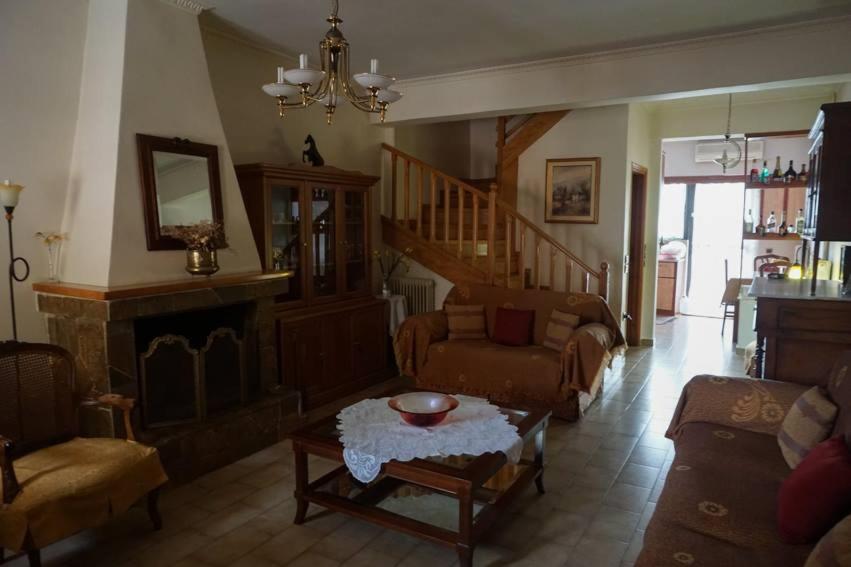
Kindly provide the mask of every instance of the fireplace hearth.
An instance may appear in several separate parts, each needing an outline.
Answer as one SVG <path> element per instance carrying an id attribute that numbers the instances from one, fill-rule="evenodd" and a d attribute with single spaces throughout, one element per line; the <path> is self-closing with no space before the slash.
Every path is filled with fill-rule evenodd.
<path id="1" fill-rule="evenodd" d="M 51 342 L 64 347 L 76 357 L 78 393 L 84 394 L 92 388 L 136 398 L 138 411 L 134 412 L 134 424 L 140 441 L 157 446 L 170 477 L 180 483 L 229 463 L 282 439 L 285 417 L 296 413 L 298 394 L 280 385 L 273 311 L 274 297 L 287 292 L 287 275 L 224 276 L 144 286 L 113 288 L 97 288 L 58 283 L 34 284 L 39 310 L 46 316 Z M 124 428 L 120 419 L 107 410 L 88 408 L 83 411 L 83 435 L 116 436 Z"/>

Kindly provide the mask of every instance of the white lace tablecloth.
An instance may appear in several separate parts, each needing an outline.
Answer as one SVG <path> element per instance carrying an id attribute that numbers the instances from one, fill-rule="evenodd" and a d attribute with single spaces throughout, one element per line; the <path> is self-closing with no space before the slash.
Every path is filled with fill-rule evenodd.
<path id="1" fill-rule="evenodd" d="M 515 426 L 509 423 L 506 415 L 501 413 L 498 407 L 480 398 L 456 395 L 460 405 L 439 425 L 427 428 L 412 426 L 402 421 L 401 416 L 387 405 L 389 398 L 366 399 L 342 410 L 337 416 L 345 462 L 354 477 L 361 482 L 368 483 L 377 478 L 383 464 L 391 460 L 408 461 L 417 458 L 457 455 L 479 455 L 489 452 L 503 451 L 511 463 L 518 463 L 524 446 Z"/>

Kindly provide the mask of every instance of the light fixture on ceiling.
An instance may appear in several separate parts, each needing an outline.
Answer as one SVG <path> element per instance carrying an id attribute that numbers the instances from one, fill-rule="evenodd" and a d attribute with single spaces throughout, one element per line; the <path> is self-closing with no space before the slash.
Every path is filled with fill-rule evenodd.
<path id="1" fill-rule="evenodd" d="M 727 169 L 735 167 L 741 162 L 742 154 L 741 146 L 735 141 L 731 139 L 731 124 L 732 102 L 732 92 L 728 96 L 728 105 L 727 124 L 724 146 L 721 157 L 713 160 L 717 164 L 722 166 L 723 173 L 726 173 Z"/>
<path id="2" fill-rule="evenodd" d="M 303 53 L 299 55 L 299 68 L 286 70 L 282 67 L 277 68 L 277 81 L 261 86 L 265 93 L 276 98 L 279 116 L 284 118 L 286 109 L 296 109 L 305 108 L 317 102 L 326 108 L 327 121 L 330 125 L 340 96 L 344 97 L 359 110 L 369 113 L 377 113 L 383 123 L 388 105 L 401 99 L 402 94 L 389 88 L 396 81 L 394 77 L 378 74 L 378 59 L 371 59 L 370 72 L 355 74 L 350 80 L 349 73 L 349 45 L 338 26 L 342 21 L 338 16 L 338 0 L 332 0 L 332 14 L 325 20 L 332 25 L 320 43 L 321 70 L 309 69 L 307 54 Z M 359 87 L 354 86 L 352 79 Z"/>

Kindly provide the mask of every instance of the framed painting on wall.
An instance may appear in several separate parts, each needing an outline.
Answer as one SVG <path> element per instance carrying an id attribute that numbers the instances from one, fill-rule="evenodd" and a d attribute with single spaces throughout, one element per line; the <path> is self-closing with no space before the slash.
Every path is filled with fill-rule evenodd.
<path id="1" fill-rule="evenodd" d="M 576 158 L 548 159 L 546 165 L 546 199 L 545 222 L 552 222 L 598 224 L 599 215 L 599 185 L 601 160 L 598 156 L 588 158 Z"/>

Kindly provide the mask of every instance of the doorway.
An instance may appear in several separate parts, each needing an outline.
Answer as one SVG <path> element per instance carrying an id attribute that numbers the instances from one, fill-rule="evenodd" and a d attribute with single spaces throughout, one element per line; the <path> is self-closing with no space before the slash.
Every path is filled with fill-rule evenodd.
<path id="1" fill-rule="evenodd" d="M 632 164 L 629 242 L 627 269 L 627 302 L 625 311 L 623 315 L 626 321 L 626 334 L 627 344 L 631 346 L 641 345 L 641 334 L 643 283 L 646 253 L 645 244 L 647 176 L 647 168 L 634 163 Z"/>

